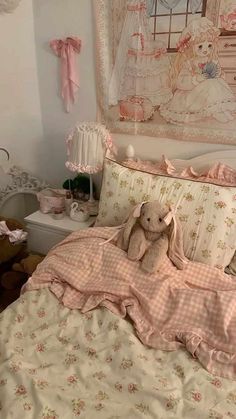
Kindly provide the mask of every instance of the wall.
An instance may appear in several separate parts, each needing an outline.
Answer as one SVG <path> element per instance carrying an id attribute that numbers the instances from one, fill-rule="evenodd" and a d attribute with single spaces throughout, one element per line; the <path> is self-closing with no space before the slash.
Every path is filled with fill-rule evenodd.
<path id="1" fill-rule="evenodd" d="M 71 175 L 65 168 L 65 161 L 66 155 L 64 139 L 68 131 L 77 121 L 92 120 L 96 119 L 96 94 L 95 71 L 95 48 L 91 0 L 33 0 L 34 8 L 36 48 L 42 116 L 44 131 L 44 135 L 47 145 L 48 155 L 51 157 L 47 171 L 48 179 L 60 185 L 64 178 Z M 74 106 L 70 114 L 65 113 L 59 93 L 59 61 L 50 50 L 48 44 L 51 39 L 65 37 L 69 35 L 78 35 L 82 40 L 82 49 L 78 59 L 78 65 L 81 84 L 78 104 Z M 192 143 L 147 137 L 122 135 L 115 134 L 114 138 L 123 155 L 125 147 L 130 143 L 134 145 L 137 155 L 147 158 L 159 158 L 163 153 L 172 158 L 188 158 L 196 156 L 202 153 L 233 148 L 228 146 L 198 143 Z"/>
<path id="2" fill-rule="evenodd" d="M 71 129 L 77 121 L 90 120 L 95 120 L 96 116 L 96 99 L 95 76 L 94 48 L 93 39 L 93 25 L 91 3 L 89 0 L 33 0 L 34 7 L 35 29 L 36 48 L 38 67 L 39 85 L 41 100 L 42 119 L 44 128 L 44 135 L 47 142 L 48 153 L 51 157 L 48 170 L 48 179 L 60 185 L 64 178 L 72 175 L 66 170 L 65 166 L 66 152 L 64 139 L 69 129 Z M 81 85 L 79 90 L 78 103 L 74 106 L 69 114 L 64 111 L 63 105 L 60 95 L 60 83 L 59 76 L 60 64 L 59 60 L 49 48 L 49 41 L 53 39 L 68 37 L 70 35 L 78 36 L 82 41 L 82 47 L 81 52 L 77 57 L 80 81 Z"/>
<path id="3" fill-rule="evenodd" d="M 44 157 L 43 136 L 37 74 L 37 69 L 35 51 L 32 0 L 23 0 L 20 5 L 12 14 L 0 15 L 0 54 L 1 58 L 0 73 L 0 146 L 4 146 L 9 150 L 12 160 L 35 173 L 41 173 L 42 158 Z"/>
<path id="4" fill-rule="evenodd" d="M 235 146 L 231 146 L 227 145 L 219 144 L 197 143 L 173 140 L 169 139 L 161 138 L 156 139 L 155 137 L 137 136 L 118 134 L 113 134 L 116 143 L 119 147 L 119 154 L 120 158 L 125 157 L 125 150 L 128 144 L 133 144 L 135 151 L 137 157 L 141 157 L 145 159 L 149 159 L 156 160 L 160 158 L 163 154 L 172 159 L 177 158 L 186 159 L 195 157 L 206 153 L 210 153 L 215 151 L 235 149 Z"/>

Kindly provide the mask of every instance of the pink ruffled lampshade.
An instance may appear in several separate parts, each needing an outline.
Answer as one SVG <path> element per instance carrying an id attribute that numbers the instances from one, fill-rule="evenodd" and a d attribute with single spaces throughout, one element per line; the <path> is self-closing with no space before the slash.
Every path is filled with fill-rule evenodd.
<path id="1" fill-rule="evenodd" d="M 75 172 L 92 174 L 101 171 L 103 167 L 103 163 L 105 154 L 108 149 L 112 151 L 113 145 L 111 137 L 109 132 L 103 124 L 92 122 L 87 122 L 83 123 L 77 124 L 66 140 L 67 146 L 67 151 L 68 159 L 65 166 L 71 171 Z"/>

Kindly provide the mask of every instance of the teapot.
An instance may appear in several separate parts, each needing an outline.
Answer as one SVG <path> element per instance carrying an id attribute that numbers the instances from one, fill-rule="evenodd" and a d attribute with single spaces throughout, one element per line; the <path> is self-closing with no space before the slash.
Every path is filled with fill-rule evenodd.
<path id="1" fill-rule="evenodd" d="M 78 202 L 73 202 L 71 205 L 70 214 L 70 218 L 75 221 L 82 222 L 86 221 L 89 219 L 89 215 L 88 211 L 84 208 L 80 207 L 79 206 Z"/>

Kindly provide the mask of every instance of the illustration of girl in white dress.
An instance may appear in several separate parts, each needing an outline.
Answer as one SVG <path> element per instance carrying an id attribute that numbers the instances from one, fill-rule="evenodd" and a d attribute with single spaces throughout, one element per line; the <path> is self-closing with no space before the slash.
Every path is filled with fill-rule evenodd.
<path id="1" fill-rule="evenodd" d="M 166 121 L 177 124 L 189 123 L 211 117 L 220 122 L 226 123 L 234 119 L 236 111 L 236 97 L 224 79 L 218 59 L 218 39 L 220 32 L 206 16 L 192 20 L 189 24 L 183 31 L 180 37 L 177 47 L 178 52 L 175 57 L 171 71 L 171 77 L 174 95 L 170 101 L 166 104 L 161 105 L 160 110 L 160 114 Z"/>

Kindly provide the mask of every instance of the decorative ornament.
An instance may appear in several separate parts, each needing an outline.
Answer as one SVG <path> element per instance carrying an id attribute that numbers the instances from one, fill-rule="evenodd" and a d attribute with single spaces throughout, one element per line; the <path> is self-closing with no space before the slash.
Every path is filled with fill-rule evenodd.
<path id="1" fill-rule="evenodd" d="M 71 204 L 70 217 L 72 220 L 80 222 L 84 222 L 88 220 L 89 218 L 89 214 L 88 210 L 85 209 L 87 208 L 80 208 L 78 202 L 74 202 Z"/>
<path id="2" fill-rule="evenodd" d="M 13 12 L 18 6 L 21 0 L 0 0 L 0 14 Z"/>

